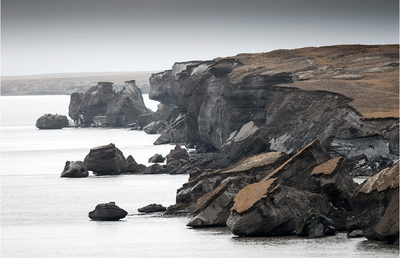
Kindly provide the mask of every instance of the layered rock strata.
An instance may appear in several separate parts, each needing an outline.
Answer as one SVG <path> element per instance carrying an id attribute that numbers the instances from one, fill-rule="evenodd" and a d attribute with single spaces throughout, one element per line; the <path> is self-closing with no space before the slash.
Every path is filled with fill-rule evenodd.
<path id="1" fill-rule="evenodd" d="M 169 213 L 175 213 L 186 212 L 193 213 L 193 217 L 187 225 L 193 227 L 222 226 L 227 225 L 234 234 L 241 236 L 265 236 L 293 234 L 296 229 L 296 223 L 312 209 L 327 218 L 328 224 L 319 219 L 316 224 L 317 228 L 313 229 L 313 237 L 330 234 L 333 223 L 333 229 L 346 230 L 346 217 L 353 212 L 348 200 L 357 186 L 345 171 L 342 158 L 332 158 L 319 142 L 315 140 L 289 159 L 288 154 L 281 152 L 270 152 L 249 157 L 225 169 L 215 170 L 198 170 L 190 174 L 189 182 L 184 184 L 178 191 L 176 199 L 178 203 L 168 208 Z M 323 230 L 320 232 L 321 225 Z"/>
<path id="2" fill-rule="evenodd" d="M 224 226 L 229 215 L 233 204 L 233 200 L 238 192 L 247 185 L 257 182 L 285 162 L 288 158 L 287 154 L 280 152 L 271 152 L 248 157 L 225 169 L 215 170 L 198 170 L 190 174 L 189 181 L 178 190 L 176 199 L 178 203 L 168 208 L 170 213 L 193 213 L 193 217 L 188 225 L 193 227 L 214 226 Z"/>
<path id="3" fill-rule="evenodd" d="M 102 116 L 101 125 L 120 126 L 132 123 L 136 123 L 139 116 L 149 112 L 144 104 L 141 91 L 136 85 L 134 80 L 124 82 L 125 86 L 121 91 L 117 92 L 113 91 L 113 82 L 98 82 L 97 86 L 93 86 L 86 93 L 72 93 L 69 106 L 69 116 L 74 120 L 75 124 L 87 126 L 97 123 Z M 94 120 L 96 116 L 96 121 Z"/>
<path id="4" fill-rule="evenodd" d="M 251 121 L 264 133 L 271 150 L 284 152 L 293 155 L 312 140 L 318 139 L 332 156 L 341 156 L 348 158 L 364 153 L 370 162 L 376 165 L 371 169 L 374 173 L 384 166 L 391 165 L 398 156 L 398 95 L 398 45 L 374 46 L 351 45 L 289 50 L 280 50 L 258 54 L 241 54 L 234 57 L 220 58 L 209 61 L 198 61 L 175 63 L 171 69 L 150 76 L 150 98 L 158 101 L 175 110 L 175 118 L 184 115 L 185 133 L 185 140 L 192 146 L 208 146 L 224 153 L 232 133 Z M 177 142 L 172 136 L 165 134 L 159 143 Z"/>
<path id="5" fill-rule="evenodd" d="M 354 211 L 354 215 L 348 219 L 347 223 L 348 231 L 349 233 L 356 229 L 361 229 L 363 236 L 371 240 L 378 240 L 385 241 L 389 243 L 394 243 L 399 237 L 399 174 L 400 164 L 398 163 L 392 167 L 385 169 L 364 181 L 354 192 L 350 200 Z"/>

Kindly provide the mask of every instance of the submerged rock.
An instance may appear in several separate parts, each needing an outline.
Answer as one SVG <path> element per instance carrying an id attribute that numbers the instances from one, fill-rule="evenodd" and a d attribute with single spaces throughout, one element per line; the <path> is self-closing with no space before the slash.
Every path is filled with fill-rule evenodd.
<path id="1" fill-rule="evenodd" d="M 86 177 L 89 175 L 88 170 L 85 164 L 81 161 L 66 161 L 66 163 L 63 172 L 61 173 L 61 177 L 68 177 L 73 178 Z"/>
<path id="2" fill-rule="evenodd" d="M 117 175 L 126 172 L 127 168 L 127 162 L 122 152 L 112 143 L 108 144 L 109 145 L 100 146 L 90 149 L 89 154 L 85 157 L 84 162 L 88 170 L 93 171 L 94 174 L 98 176 L 103 175 Z"/>
<path id="3" fill-rule="evenodd" d="M 91 211 L 88 215 L 91 220 L 100 221 L 115 221 L 119 220 L 123 218 L 128 214 L 127 212 L 116 205 L 115 202 L 108 202 L 110 203 L 106 203 L 98 204 L 95 208 L 95 210 Z"/>
<path id="4" fill-rule="evenodd" d="M 42 116 L 36 121 L 36 127 L 40 129 L 61 129 L 69 126 L 69 122 L 67 117 L 62 115 L 55 114 L 46 114 Z"/>
<path id="5" fill-rule="evenodd" d="M 138 211 L 143 213 L 147 213 L 162 212 L 167 210 L 168 209 L 160 204 L 156 204 L 154 203 L 155 204 L 150 204 L 144 207 L 138 209 Z"/>

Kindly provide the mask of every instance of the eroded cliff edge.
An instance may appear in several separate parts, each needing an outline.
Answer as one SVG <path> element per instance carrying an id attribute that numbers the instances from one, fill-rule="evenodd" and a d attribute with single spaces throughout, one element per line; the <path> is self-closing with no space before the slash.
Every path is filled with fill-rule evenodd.
<path id="1" fill-rule="evenodd" d="M 252 121 L 268 141 L 269 150 L 286 152 L 291 156 L 316 138 L 334 156 L 353 157 L 363 153 L 371 162 L 383 164 L 399 157 L 399 128 L 398 124 L 399 112 L 398 62 L 399 56 L 398 45 L 344 45 L 290 50 L 279 50 L 258 54 L 240 54 L 234 57 L 218 58 L 208 61 L 195 61 L 175 63 L 171 69 L 150 76 L 150 98 L 158 101 L 180 113 L 185 125 L 184 133 L 186 142 L 194 146 L 208 146 L 208 149 L 224 150 L 229 142 L 247 122 Z"/>

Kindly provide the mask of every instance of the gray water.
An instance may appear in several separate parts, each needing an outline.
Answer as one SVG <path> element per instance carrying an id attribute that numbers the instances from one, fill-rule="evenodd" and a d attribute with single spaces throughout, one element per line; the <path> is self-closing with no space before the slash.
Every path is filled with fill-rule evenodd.
<path id="1" fill-rule="evenodd" d="M 113 142 L 126 156 L 131 155 L 140 163 L 148 165 L 147 159 L 156 153 L 167 155 L 174 145 L 152 146 L 158 135 L 147 135 L 143 132 L 119 129 L 85 128 L 65 128 L 61 130 L 39 130 L 34 126 L 37 118 L 46 113 L 68 114 L 69 96 L 26 96 L 20 97 L 1 96 L 1 257 L 129 257 L 308 257 L 399 257 L 398 248 L 367 240 L 365 238 L 347 239 L 345 233 L 320 239 L 308 239 L 295 236 L 285 237 L 270 237 L 238 238 L 225 228 L 191 229 L 185 226 L 188 221 L 188 217 L 164 217 L 160 214 L 146 215 L 140 214 L 137 209 L 154 202 L 167 206 L 175 203 L 176 190 L 188 179 L 188 175 L 132 175 L 96 177 L 92 175 L 86 178 L 72 179 L 59 177 L 67 160 L 83 160 L 90 148 Z M 115 200 L 117 205 L 128 211 L 128 216 L 119 222 L 92 222 L 87 215 L 97 204 Z"/>

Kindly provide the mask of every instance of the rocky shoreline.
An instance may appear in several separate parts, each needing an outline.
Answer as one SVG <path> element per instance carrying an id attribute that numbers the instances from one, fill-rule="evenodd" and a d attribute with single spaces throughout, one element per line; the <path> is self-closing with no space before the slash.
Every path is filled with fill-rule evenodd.
<path id="1" fill-rule="evenodd" d="M 349 45 L 274 51 L 260 54 L 241 54 L 234 57 L 175 63 L 170 70 L 154 74 L 150 78 L 150 98 L 160 102 L 156 113 L 147 109 L 134 80 L 124 82 L 126 87 L 119 92 L 114 91 L 111 82 L 100 82 L 85 93 L 72 93 L 68 114 L 78 126 L 95 126 L 126 127 L 160 135 L 154 144 L 176 144 L 176 148 L 166 157 L 166 164 L 155 164 L 149 167 L 136 163 L 132 156 L 125 158 L 114 144 L 93 148 L 83 162 L 87 169 L 98 175 L 114 175 L 126 173 L 166 174 L 190 174 L 189 181 L 177 191 L 176 204 L 167 208 L 166 215 L 192 214 L 189 227 L 227 226 L 237 236 L 267 236 L 296 234 L 311 237 L 322 237 L 340 231 L 347 231 L 349 236 L 360 235 L 389 243 L 398 243 L 399 108 L 398 73 L 398 45 L 374 46 Z M 361 186 L 352 180 L 354 176 L 370 176 Z M 76 164 L 66 163 L 65 171 Z"/>

